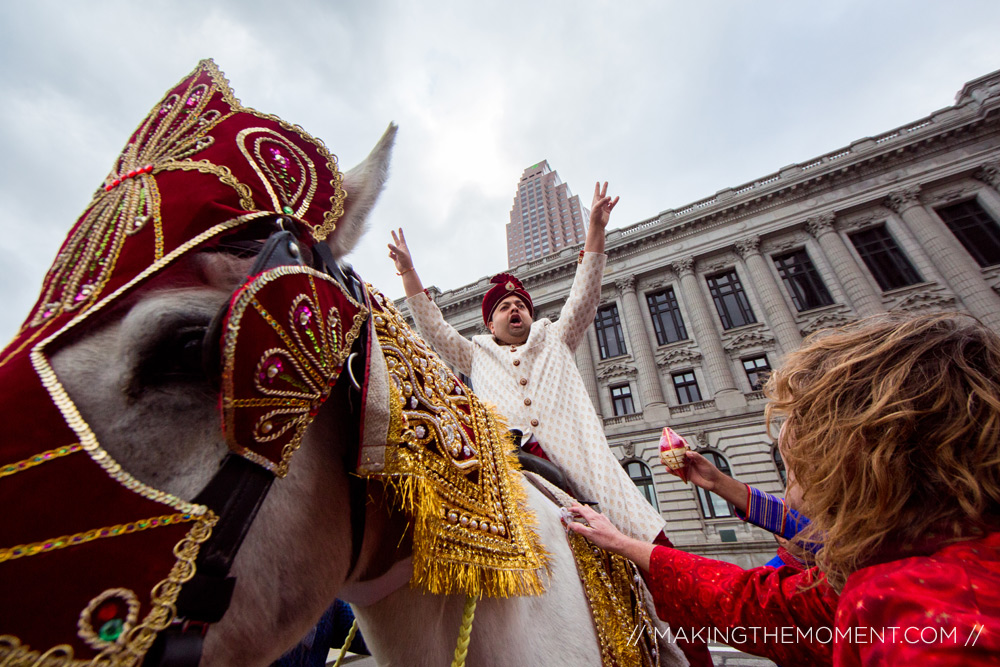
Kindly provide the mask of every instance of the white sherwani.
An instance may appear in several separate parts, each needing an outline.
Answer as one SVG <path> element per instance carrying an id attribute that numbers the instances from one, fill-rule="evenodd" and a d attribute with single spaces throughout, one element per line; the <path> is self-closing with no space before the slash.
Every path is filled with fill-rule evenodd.
<path id="1" fill-rule="evenodd" d="M 515 347 L 498 343 L 491 335 L 478 335 L 468 340 L 446 322 L 437 306 L 423 292 L 407 300 L 420 334 L 446 360 L 470 377 L 476 394 L 496 406 L 512 428 L 535 434 L 546 454 L 564 470 L 582 495 L 599 503 L 604 514 L 623 532 L 638 539 L 652 541 L 663 528 L 665 521 L 641 494 L 608 447 L 603 429 L 574 360 L 573 354 L 595 317 L 606 259 L 604 253 L 585 253 L 580 264 L 568 299 L 557 322 L 544 319 L 533 321 L 526 344 Z"/>

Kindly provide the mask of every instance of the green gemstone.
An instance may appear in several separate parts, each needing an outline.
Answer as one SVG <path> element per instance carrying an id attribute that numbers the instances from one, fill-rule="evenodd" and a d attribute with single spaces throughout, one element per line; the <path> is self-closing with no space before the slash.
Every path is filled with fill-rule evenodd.
<path id="1" fill-rule="evenodd" d="M 282 210 L 285 214 L 292 215 L 294 212 L 292 208 L 288 206 L 284 206 L 283 205 Z"/>
<path id="2" fill-rule="evenodd" d="M 109 621 L 102 625 L 98 633 L 101 640 L 108 642 L 112 642 L 118 639 L 124 628 L 124 620 L 116 618 Z"/>

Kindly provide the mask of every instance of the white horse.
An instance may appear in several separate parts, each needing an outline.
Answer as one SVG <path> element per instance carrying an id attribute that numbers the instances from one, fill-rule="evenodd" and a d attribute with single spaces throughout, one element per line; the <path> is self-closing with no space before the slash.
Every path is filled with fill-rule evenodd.
<path id="1" fill-rule="evenodd" d="M 53 369 L 105 449 L 139 480 L 183 499 L 193 499 L 207 483 L 228 450 L 219 425 L 218 394 L 202 371 L 200 345 L 210 321 L 246 274 L 251 261 L 215 252 L 189 255 L 129 298 L 126 304 L 60 348 L 52 358 Z M 368 503 L 364 545 L 353 567 L 349 483 L 352 466 L 346 453 L 352 450 L 349 406 L 334 394 L 309 427 L 284 479 L 275 480 L 232 566 L 237 583 L 229 610 L 207 633 L 201 665 L 268 666 L 303 637 L 342 590 L 373 590 L 393 578 L 393 564 L 407 554 L 399 545 L 406 519 L 380 503 Z M 552 556 L 544 596 L 480 600 L 467 659 L 469 665 L 601 665 L 601 652 L 586 599 L 556 506 L 526 483 L 529 506 L 536 513 L 539 536 Z M 453 654 L 465 598 L 427 595 L 406 586 L 384 589 L 356 611 L 366 642 L 381 665 L 447 665 Z M 384 184 L 395 130 L 393 126 L 363 163 L 345 174 L 346 213 L 327 242 L 335 257 L 343 257 L 359 239 L 364 223 Z M 678 651 L 662 655 L 662 664 L 684 663 Z"/>

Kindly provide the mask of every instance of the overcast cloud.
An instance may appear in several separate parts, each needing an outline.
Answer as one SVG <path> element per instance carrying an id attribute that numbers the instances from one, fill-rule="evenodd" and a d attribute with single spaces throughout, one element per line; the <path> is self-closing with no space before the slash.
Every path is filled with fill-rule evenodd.
<path id="1" fill-rule="evenodd" d="M 394 298 L 403 293 L 385 249 L 391 227 L 404 226 L 424 283 L 450 290 L 506 268 L 505 226 L 522 169 L 544 158 L 588 205 L 594 180 L 608 180 L 621 199 L 610 226 L 626 226 L 659 213 L 918 119 L 952 103 L 963 83 L 1000 68 L 1000 2 L 983 1 L 703 1 L 396 2 L 392 1 L 236 2 L 33 2 L 0 5 L 0 288 L 5 306 L 0 314 L 0 345 L 11 338 L 37 297 L 42 278 L 62 240 L 137 124 L 154 104 L 203 57 L 214 57 L 243 103 L 301 125 L 324 140 L 346 168 L 362 160 L 391 120 L 400 125 L 391 178 L 365 238 L 349 259 L 363 276 Z"/>

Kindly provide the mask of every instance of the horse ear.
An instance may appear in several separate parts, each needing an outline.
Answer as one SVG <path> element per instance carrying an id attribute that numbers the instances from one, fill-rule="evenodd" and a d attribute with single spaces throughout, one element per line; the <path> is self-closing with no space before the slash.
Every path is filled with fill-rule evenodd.
<path id="1" fill-rule="evenodd" d="M 391 153 L 398 126 L 391 122 L 380 140 L 364 161 L 345 173 L 343 179 L 343 186 L 346 193 L 343 216 L 338 220 L 336 228 L 326 240 L 334 256 L 339 259 L 351 251 L 367 229 L 367 219 L 379 196 L 387 179 Z"/>

